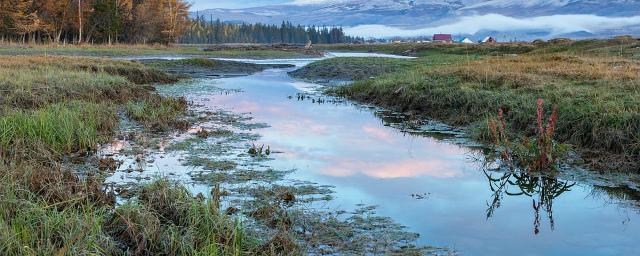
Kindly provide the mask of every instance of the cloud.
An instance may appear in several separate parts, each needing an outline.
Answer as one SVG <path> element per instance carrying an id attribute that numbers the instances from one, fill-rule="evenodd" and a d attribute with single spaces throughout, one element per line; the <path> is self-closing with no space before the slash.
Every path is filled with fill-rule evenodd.
<path id="1" fill-rule="evenodd" d="M 551 36 L 583 31 L 593 33 L 600 32 L 606 30 L 622 28 L 635 25 L 640 25 L 640 16 L 624 17 L 607 17 L 592 15 L 559 15 L 543 16 L 528 18 L 517 18 L 496 14 L 481 15 L 464 17 L 452 23 L 438 26 L 415 29 L 407 29 L 382 25 L 361 25 L 344 29 L 348 35 L 367 37 L 386 37 L 403 36 L 407 37 L 424 36 L 428 36 L 437 33 L 468 34 L 475 34 L 484 30 L 497 31 L 501 32 L 535 30 L 536 31 L 547 31 Z"/>
<path id="2" fill-rule="evenodd" d="M 293 3 L 294 4 L 300 5 L 317 4 L 332 4 L 346 2 L 350 2 L 347 0 L 294 0 Z"/>

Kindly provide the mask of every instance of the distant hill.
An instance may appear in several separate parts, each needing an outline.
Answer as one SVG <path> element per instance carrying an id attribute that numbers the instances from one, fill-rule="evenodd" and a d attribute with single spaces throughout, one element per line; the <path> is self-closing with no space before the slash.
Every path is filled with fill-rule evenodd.
<path id="1" fill-rule="evenodd" d="M 313 4 L 292 4 L 240 9 L 210 9 L 191 13 L 192 16 L 199 15 L 227 20 L 240 21 L 252 23 L 259 22 L 279 25 L 284 19 L 295 24 L 313 25 L 337 25 L 349 27 L 364 25 L 383 25 L 408 30 L 430 28 L 438 28 L 456 30 L 455 25 L 464 20 L 473 24 L 473 18 L 485 22 L 486 30 L 507 33 L 515 32 L 525 35 L 527 30 L 535 30 L 537 36 L 544 29 L 547 36 L 578 35 L 582 37 L 601 36 L 620 33 L 640 34 L 640 1 L 635 0 L 490 0 L 328 0 L 324 1 L 313 1 Z M 501 17 L 520 19 L 524 24 L 512 24 Z M 478 34 L 467 31 L 439 31 L 456 34 Z M 491 18 L 496 18 L 495 22 L 491 22 Z M 531 18 L 537 18 L 534 24 Z M 515 28 L 508 28 L 511 24 Z M 371 31 L 372 36 L 377 33 Z"/>

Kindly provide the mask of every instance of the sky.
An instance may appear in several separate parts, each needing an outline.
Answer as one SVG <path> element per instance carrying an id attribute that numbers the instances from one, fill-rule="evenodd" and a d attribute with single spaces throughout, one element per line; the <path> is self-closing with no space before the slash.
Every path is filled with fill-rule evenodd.
<path id="1" fill-rule="evenodd" d="M 186 0 L 192 3 L 192 11 L 207 9 L 212 8 L 246 8 L 251 7 L 268 5 L 275 4 L 279 4 L 295 2 L 294 0 Z M 304 2 L 303 0 L 298 2 Z"/>

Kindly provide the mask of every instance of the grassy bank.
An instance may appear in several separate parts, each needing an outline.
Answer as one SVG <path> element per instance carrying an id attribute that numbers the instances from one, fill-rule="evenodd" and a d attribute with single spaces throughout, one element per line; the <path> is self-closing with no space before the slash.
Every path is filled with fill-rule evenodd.
<path id="1" fill-rule="evenodd" d="M 143 101 L 147 99 L 160 97 L 153 92 L 154 88 L 145 84 L 177 81 L 174 77 L 157 70 L 133 62 L 91 58 L 43 56 L 13 56 L 4 58 L 0 62 L 0 89 L 3 93 L 0 97 L 0 111 L 3 115 L 0 119 L 0 149 L 3 156 L 17 160 L 24 157 L 48 155 L 57 156 L 75 151 L 95 149 L 99 143 L 106 142 L 115 130 L 118 122 L 117 112 L 124 108 L 125 103 Z M 170 116 L 160 120 L 177 120 L 175 113 L 166 113 Z"/>
<path id="2" fill-rule="evenodd" d="M 457 52 L 464 46 L 432 46 L 420 53 L 425 56 L 414 62 L 409 69 L 381 75 L 373 79 L 359 80 L 352 85 L 335 89 L 334 93 L 354 99 L 427 115 L 457 125 L 467 125 L 481 138 L 487 138 L 487 117 L 495 116 L 499 108 L 504 110 L 513 137 L 532 136 L 536 130 L 536 101 L 539 97 L 545 100 L 547 110 L 554 104 L 559 112 L 556 137 L 559 142 L 574 145 L 590 163 L 602 169 L 637 171 L 640 157 L 640 62 L 636 59 L 640 41 L 620 38 L 605 41 L 599 40 L 550 42 L 524 46 L 529 49 L 523 55 L 504 51 L 504 45 L 474 46 L 478 49 L 473 55 Z M 434 65 L 428 59 L 439 59 L 442 64 Z M 467 55 L 478 57 L 466 59 Z"/>
<path id="3" fill-rule="evenodd" d="M 363 79 L 367 79 L 371 77 L 386 73 L 395 72 L 409 67 L 414 64 L 409 60 L 386 58 L 331 58 L 312 63 L 294 71 L 289 73 L 293 77 L 311 80 L 333 80 L 350 81 Z"/>
<path id="4" fill-rule="evenodd" d="M 5 255 L 280 255 L 297 254 L 296 248 L 287 237 L 264 241 L 245 231 L 240 221 L 228 216 L 220 206 L 220 197 L 212 194 L 208 200 L 202 195 L 192 195 L 184 186 L 164 179 L 141 185 L 127 194 L 129 199 L 117 205 L 114 196 L 119 189 L 103 184 L 105 167 L 117 165 L 116 160 L 95 155 L 99 145 L 113 140 L 121 119 L 125 117 L 139 124 L 146 133 L 164 132 L 176 129 L 187 129 L 191 125 L 186 119 L 189 104 L 185 99 L 160 96 L 151 84 L 176 81 L 174 77 L 156 69 L 134 62 L 82 57 L 44 56 L 7 57 L 0 62 L 0 91 L 0 160 L 0 206 L 4 209 L 0 215 L 0 254 Z"/>
<path id="5" fill-rule="evenodd" d="M 42 55 L 46 54 L 51 55 L 80 56 L 105 57 L 155 56 L 192 56 L 230 58 L 245 58 L 258 59 L 281 58 L 301 58 L 317 56 L 317 55 L 298 50 L 285 49 L 269 47 L 250 48 L 238 46 L 228 47 L 212 47 L 209 45 L 177 45 L 173 46 L 151 45 L 83 45 L 79 46 L 75 45 L 60 45 L 53 44 L 49 45 L 0 45 L 0 55 Z"/>

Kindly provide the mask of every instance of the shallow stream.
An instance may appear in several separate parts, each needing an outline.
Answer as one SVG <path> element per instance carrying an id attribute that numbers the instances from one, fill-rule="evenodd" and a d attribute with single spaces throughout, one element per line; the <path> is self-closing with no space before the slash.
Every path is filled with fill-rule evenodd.
<path id="1" fill-rule="evenodd" d="M 633 177 L 616 178 L 606 175 L 596 175 L 584 170 L 568 168 L 555 178 L 507 174 L 494 170 L 495 166 L 486 163 L 482 147 L 465 138 L 464 134 L 445 125 L 325 96 L 316 91 L 322 86 L 296 80 L 286 74 L 293 69 L 272 69 L 250 76 L 215 79 L 197 79 L 158 88 L 165 94 L 186 96 L 203 111 L 226 111 L 251 118 L 252 127 L 239 127 L 252 135 L 250 143 L 242 142 L 225 154 L 230 161 L 244 161 L 240 166 L 259 166 L 265 169 L 287 170 L 286 179 L 332 186 L 331 199 L 312 203 L 308 206 L 325 210 L 352 210 L 364 205 L 376 205 L 375 214 L 389 217 L 395 222 L 420 235 L 416 242 L 420 245 L 446 246 L 464 255 L 638 255 L 640 251 L 640 195 Z M 194 180 L 194 173 L 202 170 L 184 163 L 189 155 L 166 151 L 162 147 L 141 164 L 142 173 L 123 171 L 135 162 L 131 161 L 108 180 L 116 183 L 140 181 L 140 176 L 158 175 L 180 180 L 191 185 L 194 191 L 206 193 L 212 188 L 207 183 Z M 257 164 L 244 154 L 251 144 L 268 146 L 272 154 Z M 251 62 L 294 64 L 299 67 L 318 59 L 262 60 Z M 184 140 L 187 135 L 172 138 L 172 142 Z M 356 54 L 352 56 L 369 56 L 369 54 Z"/>

